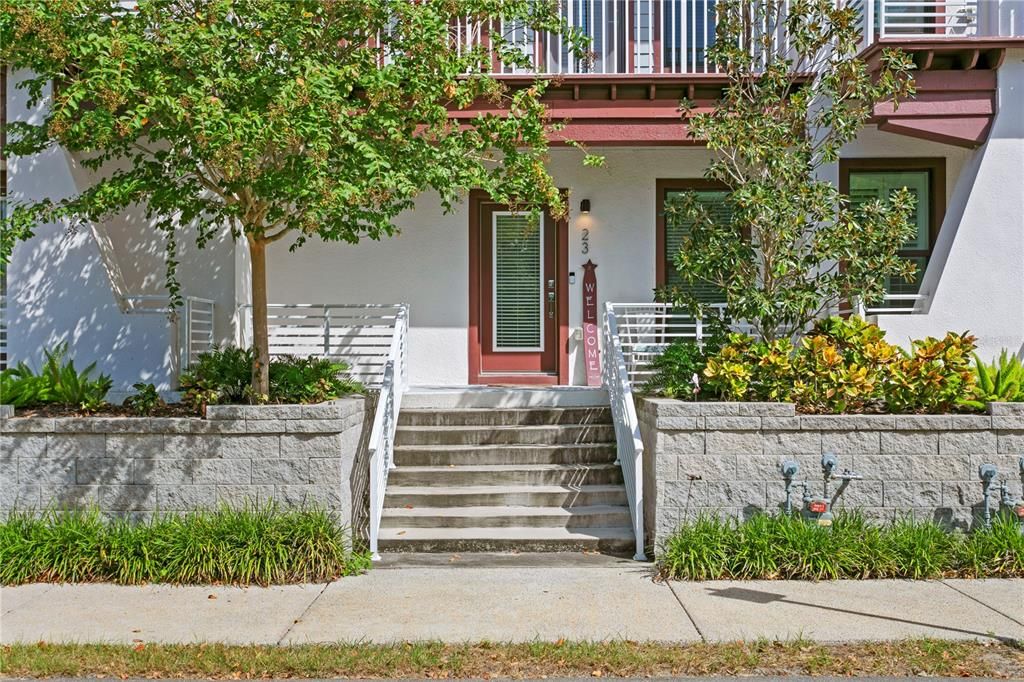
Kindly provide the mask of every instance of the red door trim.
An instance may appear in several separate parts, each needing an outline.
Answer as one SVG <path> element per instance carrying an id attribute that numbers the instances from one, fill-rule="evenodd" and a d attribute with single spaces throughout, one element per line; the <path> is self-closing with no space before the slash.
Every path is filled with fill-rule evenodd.
<path id="1" fill-rule="evenodd" d="M 568 222 L 565 218 L 556 221 L 556 239 L 558 251 L 556 258 L 556 289 L 558 297 L 558 345 L 556 349 L 557 374 L 519 374 L 506 376 L 493 374 L 481 375 L 482 341 L 480 282 L 481 269 L 480 256 L 480 214 L 481 204 L 491 200 L 483 190 L 471 190 L 469 197 L 469 269 L 468 289 L 469 293 L 468 348 L 468 379 L 470 384 L 568 385 L 569 380 L 568 351 L 569 339 L 568 316 Z"/>

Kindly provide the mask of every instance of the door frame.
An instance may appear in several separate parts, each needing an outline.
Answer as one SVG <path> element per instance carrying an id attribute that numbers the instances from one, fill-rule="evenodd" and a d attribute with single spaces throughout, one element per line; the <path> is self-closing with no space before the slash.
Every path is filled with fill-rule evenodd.
<path id="1" fill-rule="evenodd" d="M 480 288 L 481 267 L 480 212 L 482 204 L 493 201 L 483 190 L 471 190 L 469 197 L 469 282 L 468 367 L 470 384 L 517 385 L 567 385 L 569 381 L 568 343 L 569 339 L 568 321 L 569 313 L 568 288 L 568 219 L 564 218 L 553 221 L 556 232 L 556 285 L 557 307 L 556 372 L 531 374 L 498 374 L 482 372 L 482 304 Z"/>

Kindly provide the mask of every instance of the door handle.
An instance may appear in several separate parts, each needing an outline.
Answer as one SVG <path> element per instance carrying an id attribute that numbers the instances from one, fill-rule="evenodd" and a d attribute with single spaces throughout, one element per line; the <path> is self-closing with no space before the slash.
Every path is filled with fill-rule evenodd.
<path id="1" fill-rule="evenodd" d="M 556 300 L 556 295 L 554 291 L 549 291 L 547 295 L 548 307 L 548 317 L 552 319 L 554 318 L 554 308 Z"/>

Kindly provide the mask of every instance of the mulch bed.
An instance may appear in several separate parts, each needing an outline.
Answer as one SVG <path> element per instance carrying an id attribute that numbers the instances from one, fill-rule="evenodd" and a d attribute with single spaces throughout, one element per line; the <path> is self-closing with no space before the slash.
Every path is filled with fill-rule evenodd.
<path id="1" fill-rule="evenodd" d="M 15 417 L 35 417 L 39 418 L 54 417 L 144 417 L 200 417 L 197 413 L 184 403 L 172 403 L 155 408 L 151 415 L 140 415 L 130 409 L 120 405 L 107 405 L 94 412 L 86 413 L 74 406 L 48 405 L 29 408 L 19 408 L 15 410 Z"/>

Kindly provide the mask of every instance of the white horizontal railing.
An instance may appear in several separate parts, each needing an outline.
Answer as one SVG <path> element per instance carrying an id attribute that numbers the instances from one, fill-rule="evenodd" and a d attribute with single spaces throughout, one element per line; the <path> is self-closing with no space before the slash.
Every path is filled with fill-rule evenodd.
<path id="1" fill-rule="evenodd" d="M 855 307 L 855 313 L 861 317 L 876 315 L 914 314 L 923 312 L 923 305 L 927 300 L 927 296 L 920 294 L 885 294 L 881 305 L 867 305 L 862 301 L 858 301 Z"/>
<path id="2" fill-rule="evenodd" d="M 705 336 L 705 326 L 703 320 L 668 304 L 660 303 L 608 303 L 608 311 L 615 319 L 617 330 L 615 337 L 621 349 L 629 381 L 634 385 L 641 386 L 653 375 L 650 362 L 663 353 L 668 346 L 676 341 L 688 340 L 703 344 Z M 718 314 L 725 306 L 716 304 L 707 306 Z"/>
<path id="3" fill-rule="evenodd" d="M 879 34 L 882 39 L 897 38 L 903 39 L 912 38 L 932 39 L 950 37 L 974 37 L 979 35 L 979 11 L 984 3 L 974 0 L 881 0 L 879 12 Z M 999 0 L 984 0 L 992 5 L 997 5 Z"/>
<path id="4" fill-rule="evenodd" d="M 271 355 L 318 356 L 346 363 L 349 368 L 349 375 L 367 386 L 378 387 L 383 383 L 384 371 L 400 318 L 408 319 L 408 306 L 404 304 L 355 304 L 328 303 L 324 304 L 269 304 L 268 309 L 269 350 Z M 239 344 L 246 347 L 252 344 L 251 306 L 244 305 Z"/>

